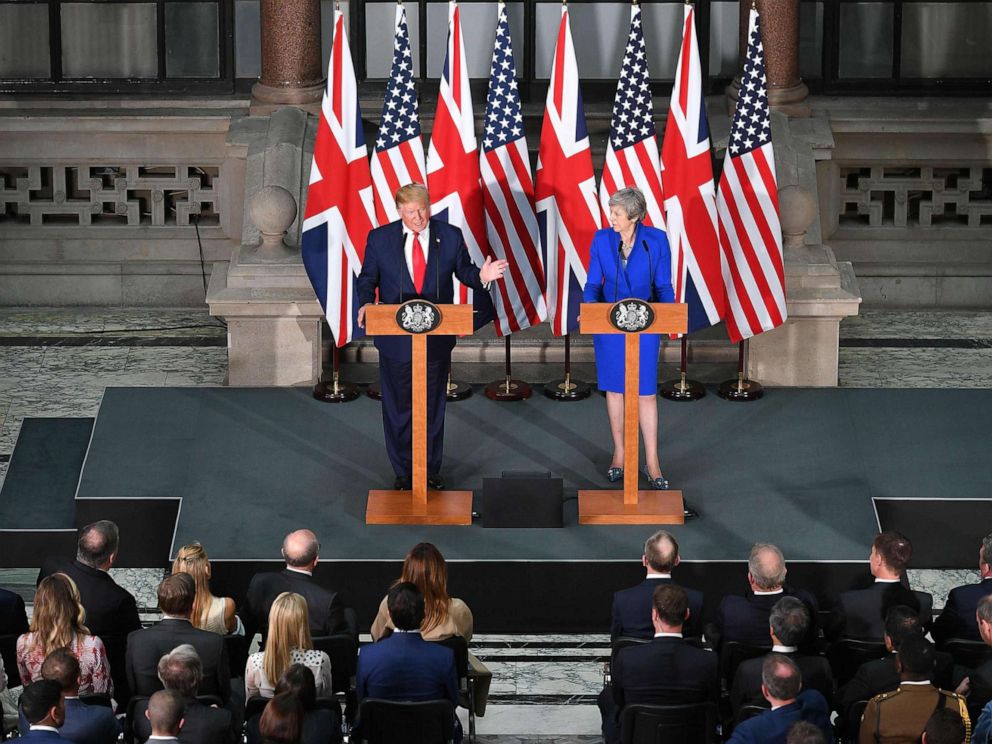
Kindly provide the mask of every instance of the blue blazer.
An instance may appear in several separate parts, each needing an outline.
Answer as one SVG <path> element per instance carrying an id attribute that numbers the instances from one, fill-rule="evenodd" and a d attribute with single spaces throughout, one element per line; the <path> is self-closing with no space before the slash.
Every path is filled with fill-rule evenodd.
<path id="1" fill-rule="evenodd" d="M 444 646 L 424 640 L 419 633 L 396 632 L 374 644 L 362 646 L 358 660 L 356 686 L 358 699 L 375 698 L 399 701 L 419 701 L 447 699 L 457 706 L 459 688 L 452 650 Z"/>
<path id="2" fill-rule="evenodd" d="M 24 730 L 17 741 L 27 741 L 33 744 L 66 744 L 70 741 L 59 734 L 46 730 Z"/>
<path id="3" fill-rule="evenodd" d="M 76 744 L 115 744 L 122 730 L 120 723 L 111 709 L 103 706 L 89 705 L 77 699 L 65 699 L 65 720 L 59 731 L 61 737 Z M 27 732 L 29 725 L 19 708 L 19 730 Z M 48 732 L 36 732 L 40 734 Z"/>
<path id="4" fill-rule="evenodd" d="M 727 744 L 785 744 L 789 728 L 800 719 L 814 724 L 824 732 L 827 742 L 834 741 L 828 706 L 822 695 L 815 690 L 805 690 L 799 694 L 793 703 L 773 711 L 768 711 L 745 721 L 735 728 Z"/>
<path id="5" fill-rule="evenodd" d="M 610 228 L 596 230 L 590 249 L 590 260 L 583 296 L 583 302 L 612 302 L 629 297 L 635 297 L 647 300 L 651 297 L 652 273 L 656 302 L 674 302 L 670 248 L 665 231 L 639 223 L 635 231 L 633 248 L 628 259 L 626 272 L 620 264 L 619 250 L 621 242 L 620 234 Z"/>
<path id="6" fill-rule="evenodd" d="M 983 597 L 992 593 L 992 578 L 987 578 L 979 583 L 960 586 L 951 590 L 941 613 L 934 622 L 932 629 L 933 638 L 940 645 L 952 638 L 958 638 L 977 641 L 981 641 L 976 619 L 976 611 L 978 603 Z"/>
<path id="7" fill-rule="evenodd" d="M 651 618 L 654 590 L 659 586 L 677 583 L 670 579 L 646 579 L 638 585 L 615 593 L 612 606 L 611 641 L 621 636 L 652 639 L 655 632 Z M 700 591 L 683 587 L 688 595 L 690 616 L 682 632 L 688 637 L 702 635 L 702 617 L 703 595 Z"/>
<path id="8" fill-rule="evenodd" d="M 487 291 L 480 280 L 480 269 L 473 264 L 461 232 L 458 228 L 438 220 L 430 219 L 429 224 L 429 250 L 424 283 L 421 292 L 417 293 L 405 259 L 403 223 L 399 220 L 369 232 L 362 269 L 356 283 L 359 306 L 374 302 L 377 288 L 380 303 L 397 304 L 415 298 L 422 298 L 438 304 L 452 303 L 454 298 L 452 274 L 464 285 L 481 292 Z M 411 357 L 411 340 L 403 336 L 376 336 L 374 343 L 380 354 L 398 361 L 409 361 Z M 455 336 L 429 336 L 428 341 L 428 356 L 431 361 L 444 360 L 455 344 Z"/>

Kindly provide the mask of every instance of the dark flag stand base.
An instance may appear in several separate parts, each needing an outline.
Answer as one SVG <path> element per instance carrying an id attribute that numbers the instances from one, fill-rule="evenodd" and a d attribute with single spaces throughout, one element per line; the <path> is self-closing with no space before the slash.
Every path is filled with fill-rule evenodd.
<path id="1" fill-rule="evenodd" d="M 341 403 L 353 401 L 359 397 L 360 393 L 356 385 L 346 382 L 340 382 L 340 351 L 335 342 L 332 347 L 332 381 L 328 383 L 322 380 L 317 383 L 313 390 L 313 397 L 317 400 L 329 403 Z"/>
<path id="2" fill-rule="evenodd" d="M 706 394 L 705 386 L 700 382 L 687 379 L 687 338 L 684 334 L 681 339 L 680 380 L 663 381 L 660 386 L 660 395 L 666 399 L 679 402 L 694 401 L 703 398 Z"/>
<path id="3" fill-rule="evenodd" d="M 485 397 L 501 402 L 508 402 L 525 400 L 531 396 L 532 392 L 530 385 L 523 381 L 512 379 L 511 366 L 511 345 L 510 336 L 505 336 L 505 379 L 489 383 L 485 388 Z"/>
<path id="4" fill-rule="evenodd" d="M 469 398 L 472 394 L 472 388 L 468 383 L 452 380 L 450 362 L 448 372 L 446 387 L 446 399 L 450 402 L 457 402 Z"/>
<path id="5" fill-rule="evenodd" d="M 728 401 L 749 402 L 763 398 L 764 390 L 760 383 L 746 379 L 745 372 L 745 357 L 746 351 L 745 342 L 741 341 L 739 345 L 739 357 L 738 374 L 736 379 L 726 381 L 720 384 L 717 391 L 718 396 Z"/>
<path id="6" fill-rule="evenodd" d="M 565 374 L 564 379 L 550 382 L 544 385 L 544 395 L 551 399 L 565 402 L 582 400 L 588 398 L 591 393 L 591 387 L 588 383 L 574 381 L 571 377 L 570 358 L 570 336 L 565 334 Z"/>

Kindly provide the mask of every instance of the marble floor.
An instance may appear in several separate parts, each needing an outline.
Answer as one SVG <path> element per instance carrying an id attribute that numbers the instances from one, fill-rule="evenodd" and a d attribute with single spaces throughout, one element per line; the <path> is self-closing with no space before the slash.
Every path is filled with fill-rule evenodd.
<path id="1" fill-rule="evenodd" d="M 223 385 L 226 372 L 226 331 L 222 324 L 201 311 L 109 308 L 105 309 L 0 309 L 0 481 L 1 485 L 23 418 L 33 416 L 94 416 L 106 386 L 178 386 Z M 562 744 L 599 741 L 599 714 L 594 700 L 602 685 L 602 665 L 609 651 L 607 635 L 587 636 L 477 636 L 471 645 L 495 674 L 487 716 L 478 720 L 479 741 L 491 744 L 542 742 Z M 962 388 L 992 386 L 992 313 L 982 311 L 862 310 L 859 316 L 845 320 L 841 327 L 840 381 L 846 387 L 919 387 Z M 163 573 L 159 569 L 115 570 L 115 578 L 135 593 L 146 620 L 156 619 L 154 588 Z M 935 606 L 940 607 L 950 587 L 973 579 L 968 571 L 912 570 L 912 583 L 935 594 Z M 22 592 L 29 601 L 33 598 L 35 570 L 1 570 L 0 585 Z M 728 377 L 726 365 L 701 365 L 693 374 L 706 381 Z M 358 380 L 368 371 L 355 369 Z"/>

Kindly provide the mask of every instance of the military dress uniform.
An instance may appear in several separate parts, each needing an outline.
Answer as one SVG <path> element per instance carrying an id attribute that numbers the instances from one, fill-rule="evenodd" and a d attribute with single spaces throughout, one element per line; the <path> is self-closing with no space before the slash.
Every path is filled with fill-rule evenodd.
<path id="1" fill-rule="evenodd" d="M 970 741 L 971 727 L 965 699 L 961 696 L 935 687 L 929 683 L 916 685 L 903 682 L 898 689 L 877 695 L 869 701 L 862 717 L 859 733 L 858 744 L 914 744 L 919 742 L 930 716 L 938 709 L 946 707 L 959 713 L 965 726 L 966 733 L 965 744 Z"/>

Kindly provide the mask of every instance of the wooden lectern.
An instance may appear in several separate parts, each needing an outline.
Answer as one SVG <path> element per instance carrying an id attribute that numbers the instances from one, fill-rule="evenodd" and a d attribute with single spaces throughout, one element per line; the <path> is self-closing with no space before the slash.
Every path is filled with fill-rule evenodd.
<path id="1" fill-rule="evenodd" d="M 631 297 L 614 303 L 589 303 L 580 305 L 580 329 L 583 334 L 625 333 L 625 390 L 633 393 L 624 396 L 624 490 L 580 490 L 578 494 L 579 524 L 684 524 L 684 506 L 681 490 L 638 490 L 639 470 L 638 402 L 639 382 L 639 341 L 641 333 L 669 334 L 687 332 L 687 304 L 651 303 Z"/>
<path id="2" fill-rule="evenodd" d="M 426 389 L 427 335 L 471 335 L 473 331 L 473 305 L 436 305 L 425 300 L 415 299 L 399 305 L 374 305 L 367 308 L 365 318 L 367 335 L 409 335 L 412 343 L 412 491 L 370 490 L 367 505 L 366 524 L 425 524 L 470 525 L 472 520 L 472 491 L 427 491 L 427 394 Z"/>

